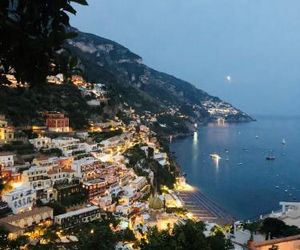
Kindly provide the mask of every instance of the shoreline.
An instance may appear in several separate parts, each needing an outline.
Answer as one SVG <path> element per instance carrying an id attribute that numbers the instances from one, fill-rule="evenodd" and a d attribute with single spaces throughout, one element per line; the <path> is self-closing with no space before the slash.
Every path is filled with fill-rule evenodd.
<path id="1" fill-rule="evenodd" d="M 189 184 L 185 177 L 180 164 L 175 160 L 177 170 L 180 174 L 180 177 L 184 177 L 185 181 L 185 185 L 184 189 L 180 190 L 176 190 L 178 196 L 183 203 L 183 207 L 191 213 L 195 219 L 197 219 L 201 221 L 205 221 L 222 225 L 226 225 L 233 224 L 237 219 L 216 202 L 207 195 L 200 191 L 200 189 Z M 193 133 L 190 134 L 182 137 L 182 138 L 192 136 Z M 170 153 L 176 156 L 175 151 Z"/>
<path id="2" fill-rule="evenodd" d="M 214 222 L 221 225 L 230 224 L 234 223 L 237 219 L 216 202 L 210 197 L 202 192 L 200 190 L 198 187 L 194 187 L 189 184 L 186 179 L 186 184 L 189 190 L 177 191 L 180 198 L 183 202 L 185 208 L 190 212 L 195 215 L 195 217 L 202 221 Z M 173 135 L 172 134 L 172 138 L 177 139 L 183 139 L 191 136 L 197 131 L 191 131 L 188 133 L 184 133 Z M 185 176 L 181 166 L 175 159 L 176 167 L 181 176 Z M 247 121 L 229 121 L 228 124 L 253 122 L 258 121 L 255 119 Z M 204 127 L 208 125 L 212 121 L 209 121 L 202 123 L 198 127 Z M 175 155 L 176 158 L 176 153 L 172 151 L 169 152 Z M 169 145 L 173 142 L 169 141 L 168 145 Z"/>

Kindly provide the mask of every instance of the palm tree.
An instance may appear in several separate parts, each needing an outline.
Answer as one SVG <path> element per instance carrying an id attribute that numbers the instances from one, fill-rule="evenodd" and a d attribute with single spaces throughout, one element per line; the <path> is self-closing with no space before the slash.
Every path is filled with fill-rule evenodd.
<path id="1" fill-rule="evenodd" d="M 252 241 L 254 237 L 254 234 L 260 229 L 261 225 L 261 221 L 253 221 L 255 222 L 248 223 L 244 223 L 243 226 L 244 229 L 249 231 L 250 233 L 250 239 L 248 240 Z"/>

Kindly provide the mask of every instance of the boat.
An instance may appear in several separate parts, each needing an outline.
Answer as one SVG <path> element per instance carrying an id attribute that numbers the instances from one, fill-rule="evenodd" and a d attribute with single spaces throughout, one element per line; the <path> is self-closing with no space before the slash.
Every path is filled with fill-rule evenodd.
<path id="1" fill-rule="evenodd" d="M 275 160 L 276 159 L 275 156 L 271 155 L 267 155 L 269 156 L 266 156 L 266 160 Z"/>
<path id="2" fill-rule="evenodd" d="M 282 144 L 285 145 L 286 144 L 286 140 L 284 139 L 282 139 Z"/>
<path id="3" fill-rule="evenodd" d="M 236 165 L 240 166 L 244 164 L 243 163 L 241 162 Z"/>
<path id="4" fill-rule="evenodd" d="M 275 160 L 276 159 L 274 155 L 271 153 L 269 153 L 266 157 L 265 159 L 270 161 L 271 160 Z"/>
<path id="5" fill-rule="evenodd" d="M 215 160 L 218 160 L 222 158 L 218 155 L 219 154 L 214 153 L 209 155 L 211 156 L 210 157 Z"/>

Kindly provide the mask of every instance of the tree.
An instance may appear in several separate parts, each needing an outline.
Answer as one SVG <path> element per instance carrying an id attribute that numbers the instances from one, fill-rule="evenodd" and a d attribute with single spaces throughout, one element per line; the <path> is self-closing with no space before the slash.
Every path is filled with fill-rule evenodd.
<path id="1" fill-rule="evenodd" d="M 280 237 L 286 228 L 286 224 L 282 221 L 278 219 L 274 218 L 266 218 L 262 223 L 262 225 L 260 229 L 260 231 L 266 235 L 266 240 L 268 240 L 270 235 L 270 237 L 271 239 L 275 237 Z"/>
<path id="2" fill-rule="evenodd" d="M 254 233 L 255 233 L 260 229 L 261 225 L 261 221 L 253 221 L 255 222 L 248 223 L 244 223 L 243 226 L 244 229 L 249 231 L 250 233 L 250 240 L 253 240 L 253 237 Z"/>
<path id="3" fill-rule="evenodd" d="M 8 234 L 10 233 L 8 231 L 5 227 L 1 226 L 0 227 L 0 249 L 7 249 L 9 244 Z"/>
<path id="4" fill-rule="evenodd" d="M 23 246 L 28 243 L 28 237 L 23 235 L 16 238 L 17 239 L 11 240 L 9 238 L 9 232 L 4 226 L 0 226 L 0 249 L 5 249 L 16 250 L 20 249 L 21 246 Z"/>
<path id="5" fill-rule="evenodd" d="M 75 33 L 69 31 L 70 24 L 68 14 L 76 14 L 75 10 L 71 5 L 72 1 L 83 5 L 87 5 L 86 0 L 48 0 L 38 1 L 0 0 L 0 7 L 0 42 L 0 76 L 4 77 L 4 74 L 13 74 L 19 82 L 27 82 L 33 85 L 38 85 L 44 83 L 48 75 L 55 75 L 59 73 L 66 73 L 77 65 L 77 61 L 67 51 L 62 49 L 62 45 L 66 40 L 75 36 Z"/>
<path id="6" fill-rule="evenodd" d="M 53 213 L 54 215 L 58 215 L 66 213 L 66 208 L 58 202 L 54 201 L 47 204 L 47 205 L 52 208 L 53 208 Z"/>
<path id="7" fill-rule="evenodd" d="M 125 228 L 127 229 L 121 231 L 118 233 L 118 237 L 119 241 L 135 241 L 136 239 L 134 234 L 133 231 L 128 228 Z"/>
<path id="8" fill-rule="evenodd" d="M 76 232 L 75 233 L 79 240 L 77 244 L 77 249 L 88 250 L 92 249 L 97 250 L 111 250 L 115 249 L 115 245 L 117 242 L 117 237 L 111 230 L 109 226 L 109 221 L 95 221 L 81 226 L 81 228 Z M 72 232 L 74 232 L 74 229 L 72 229 Z"/>
<path id="9" fill-rule="evenodd" d="M 9 249 L 12 250 L 19 250 L 21 246 L 23 246 L 27 244 L 28 242 L 29 241 L 27 236 L 25 236 L 23 235 L 18 237 L 14 240 L 10 241 L 9 245 Z"/>
<path id="10" fill-rule="evenodd" d="M 175 225 L 173 230 L 164 230 L 159 232 L 157 228 L 153 228 L 149 233 L 147 241 L 142 241 L 140 246 L 142 250 L 154 250 L 158 249 L 171 250 L 175 249 L 196 250 L 200 249 L 203 250 L 226 250 L 231 248 L 230 241 L 225 238 L 224 234 L 219 232 L 212 236 L 208 237 L 204 235 L 205 226 L 203 222 L 188 221 L 184 224 Z"/>

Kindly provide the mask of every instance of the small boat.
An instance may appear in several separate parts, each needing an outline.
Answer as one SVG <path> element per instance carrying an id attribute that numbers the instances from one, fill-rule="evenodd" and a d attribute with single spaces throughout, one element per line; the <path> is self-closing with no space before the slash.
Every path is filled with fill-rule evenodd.
<path id="1" fill-rule="evenodd" d="M 285 145 L 286 144 L 286 140 L 284 139 L 282 139 L 282 145 Z"/>
<path id="2" fill-rule="evenodd" d="M 240 166 L 244 164 L 243 163 L 239 163 L 236 165 Z"/>
<path id="3" fill-rule="evenodd" d="M 222 158 L 218 155 L 219 154 L 214 153 L 209 155 L 211 156 L 210 157 L 215 160 L 218 160 Z"/>
<path id="4" fill-rule="evenodd" d="M 260 137 L 257 135 L 254 137 L 257 139 Z"/>
<path id="5" fill-rule="evenodd" d="M 275 156 L 269 155 L 267 157 L 266 155 L 266 160 L 270 160 L 268 161 L 272 160 L 275 160 L 276 159 Z"/>
<path id="6" fill-rule="evenodd" d="M 271 160 L 275 160 L 276 159 L 274 155 L 272 153 L 272 152 L 268 154 L 265 159 L 271 161 Z"/>

